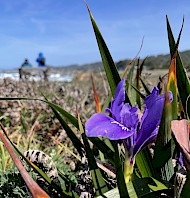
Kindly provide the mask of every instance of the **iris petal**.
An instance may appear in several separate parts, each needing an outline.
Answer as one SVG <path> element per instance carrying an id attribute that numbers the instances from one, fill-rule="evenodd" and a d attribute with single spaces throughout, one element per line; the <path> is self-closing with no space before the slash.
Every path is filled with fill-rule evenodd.
<path id="1" fill-rule="evenodd" d="M 118 122 L 112 118 L 102 113 L 95 113 L 91 118 L 87 120 L 85 127 L 86 131 L 85 129 L 86 134 L 88 137 L 92 137 L 103 136 L 108 138 L 111 140 L 115 140 L 128 138 L 130 136 L 134 133 L 134 130 L 130 129 Z"/>
<path id="2" fill-rule="evenodd" d="M 137 109 L 138 111 L 137 107 L 132 107 L 128 104 L 127 104 L 123 105 L 123 106 L 120 113 L 121 117 L 121 123 L 128 127 L 132 128 L 136 130 L 138 123 L 138 118 Z"/>
<path id="3" fill-rule="evenodd" d="M 154 137 L 158 134 L 154 134 L 158 132 L 158 130 L 157 129 L 160 123 L 162 115 L 163 108 L 164 106 L 165 96 L 164 94 L 160 95 L 158 95 L 158 89 L 156 88 L 154 88 L 151 94 L 146 98 L 145 103 L 145 109 L 141 120 L 141 124 L 139 129 L 135 143 L 136 151 L 138 150 L 139 152 L 139 148 L 142 148 L 142 145 L 145 146 L 152 140 L 152 137 Z M 170 92 L 168 92 L 170 100 L 171 102 L 172 98 L 172 93 Z"/>
<path id="4" fill-rule="evenodd" d="M 123 78 L 119 83 L 116 89 L 116 90 L 113 101 L 112 101 L 110 110 L 112 114 L 112 117 L 119 122 L 121 121 L 120 113 L 123 105 L 123 103 L 125 99 L 125 81 Z"/>
<path id="5" fill-rule="evenodd" d="M 133 153 L 133 157 L 141 150 L 146 146 L 153 140 L 155 139 L 158 133 L 159 127 L 158 127 L 150 134 L 151 135 L 147 137 L 143 142 L 139 141 L 137 141 L 134 147 Z"/>

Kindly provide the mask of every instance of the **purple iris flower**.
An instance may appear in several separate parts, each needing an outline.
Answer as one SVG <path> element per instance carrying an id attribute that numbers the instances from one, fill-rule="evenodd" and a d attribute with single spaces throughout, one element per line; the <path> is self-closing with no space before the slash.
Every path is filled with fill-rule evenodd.
<path id="1" fill-rule="evenodd" d="M 130 164 L 132 165 L 134 162 L 134 158 L 140 150 L 150 143 L 156 136 L 158 132 L 159 126 L 161 120 L 163 108 L 164 107 L 165 95 L 159 95 L 159 91 L 157 87 L 155 87 L 150 95 L 146 97 L 145 101 L 145 105 L 144 112 L 139 122 L 139 117 L 137 112 L 139 108 L 135 107 L 131 107 L 128 103 L 124 104 L 125 98 L 125 81 L 123 78 L 118 85 L 115 93 L 113 101 L 111 103 L 111 107 L 106 109 L 110 116 L 102 113 L 98 113 L 94 114 L 91 118 L 87 120 L 85 127 L 86 136 L 90 137 L 103 136 L 108 138 L 111 140 L 117 140 L 122 139 L 125 146 L 127 152 L 130 157 Z M 168 91 L 170 101 L 172 101 L 172 93 Z"/>

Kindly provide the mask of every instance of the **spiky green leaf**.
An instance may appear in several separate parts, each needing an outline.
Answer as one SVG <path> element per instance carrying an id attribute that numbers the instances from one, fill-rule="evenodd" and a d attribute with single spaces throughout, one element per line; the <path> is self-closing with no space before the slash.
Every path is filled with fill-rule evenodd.
<path id="1" fill-rule="evenodd" d="M 181 100 L 183 105 L 185 115 L 188 116 L 190 115 L 190 102 L 189 98 L 190 94 L 190 83 L 185 69 L 183 65 L 182 61 L 178 52 L 177 51 L 176 62 L 176 70 L 177 84 L 180 97 Z M 166 18 L 167 22 L 168 40 L 169 40 L 170 52 L 171 56 L 173 56 L 175 50 L 176 44 L 170 25 L 168 18 L 167 16 Z"/>

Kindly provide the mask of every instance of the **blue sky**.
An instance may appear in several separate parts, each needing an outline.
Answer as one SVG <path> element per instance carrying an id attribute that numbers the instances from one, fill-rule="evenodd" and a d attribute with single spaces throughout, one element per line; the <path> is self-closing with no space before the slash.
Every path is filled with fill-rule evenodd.
<path id="1" fill-rule="evenodd" d="M 0 2 L 0 69 L 5 69 L 18 68 L 25 58 L 28 58 L 32 65 L 37 65 L 35 61 L 39 52 L 43 52 L 46 58 L 48 65 L 57 66 L 65 66 L 73 64 L 79 64 L 95 62 L 101 60 L 93 31 L 85 4 L 83 0 L 34 0 L 30 1 L 26 0 L 8 0 Z M 165 54 L 169 52 L 166 28 L 165 16 L 168 15 L 175 37 L 178 35 L 181 25 L 183 14 L 185 17 L 185 22 L 179 49 L 184 50 L 190 49 L 190 4 L 189 0 L 132 0 L 88 0 L 88 4 L 99 27 L 109 48 L 113 58 L 116 61 L 127 58 L 133 58 L 136 54 L 140 47 L 143 36 L 144 42 L 142 50 L 140 54 L 141 58 L 152 55 Z"/>

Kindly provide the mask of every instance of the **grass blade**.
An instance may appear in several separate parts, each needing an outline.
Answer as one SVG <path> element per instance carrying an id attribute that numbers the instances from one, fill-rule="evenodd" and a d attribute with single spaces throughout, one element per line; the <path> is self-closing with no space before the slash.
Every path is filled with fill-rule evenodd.
<path id="1" fill-rule="evenodd" d="M 83 144 L 81 142 L 70 128 L 63 119 L 60 115 L 60 114 L 62 115 L 69 121 L 78 129 L 79 129 L 78 122 L 78 120 L 70 114 L 64 110 L 59 106 L 50 102 L 47 100 L 38 99 L 28 98 L 0 98 L 0 100 L 36 100 L 44 102 L 48 104 L 52 109 L 57 118 L 58 119 L 65 130 L 68 136 L 71 140 L 73 143 L 75 147 L 79 151 L 80 155 L 84 155 L 83 154 L 82 148 L 84 148 Z"/>
<path id="2" fill-rule="evenodd" d="M 79 127 L 82 134 L 82 138 L 84 143 L 86 154 L 87 160 L 88 158 L 88 163 L 89 167 L 92 177 L 93 182 L 96 192 L 96 196 L 101 195 L 102 195 L 109 190 L 106 184 L 100 171 L 100 170 L 97 165 L 96 160 L 93 153 L 91 149 L 87 138 L 83 128 L 79 114 L 78 113 Z"/>
<path id="3" fill-rule="evenodd" d="M 188 117 L 190 114 L 190 102 L 188 99 L 188 98 L 190 94 L 190 83 L 186 72 L 179 54 L 177 51 L 176 62 L 176 69 L 177 85 L 180 97 L 180 98 L 182 102 L 186 117 Z M 167 22 L 168 40 L 169 40 L 170 52 L 171 56 L 173 56 L 176 46 L 176 45 L 172 31 L 170 25 L 168 18 L 167 16 L 166 18 Z"/>
<path id="4" fill-rule="evenodd" d="M 86 155 L 87 155 L 88 163 L 92 176 L 94 186 L 96 190 L 96 196 L 101 195 L 102 195 L 109 190 L 108 189 L 108 188 L 98 167 L 96 163 L 96 161 L 93 154 L 89 144 L 86 136 L 84 132 L 82 135 L 82 136 L 85 147 Z"/>
<path id="5" fill-rule="evenodd" d="M 172 113 L 172 119 L 174 120 L 178 118 L 178 97 L 177 99 L 178 93 L 177 83 L 176 72 L 176 57 L 174 56 L 171 61 L 171 64 L 169 70 L 168 78 L 167 91 L 171 91 L 173 95 L 173 100 L 171 104 L 171 108 L 172 110 L 171 115 Z"/>
<path id="6" fill-rule="evenodd" d="M 27 163 L 30 167 L 32 167 L 35 172 L 42 176 L 42 177 L 47 183 L 51 184 L 51 180 L 46 173 L 45 173 L 32 162 L 27 158 L 22 153 L 12 142 L 7 134 L 8 134 L 5 129 L 1 122 L 0 121 L 0 126 L 2 130 L 4 133 L 4 134 L 9 141 L 12 146 L 19 155 L 22 156 L 22 157 Z M 67 195 L 69 194 L 61 190 L 60 187 L 54 184 L 53 183 L 53 187 L 57 188 L 55 189 L 58 190 L 60 194 L 64 195 L 66 197 L 71 197 Z"/>
<path id="7" fill-rule="evenodd" d="M 58 119 L 65 131 L 72 142 L 75 148 L 76 148 L 80 155 L 81 157 L 85 154 L 83 152 L 84 146 L 79 139 L 67 124 L 57 111 L 52 107 L 51 107 L 57 119 Z"/>
<path id="8" fill-rule="evenodd" d="M 170 180 L 174 173 L 174 169 L 172 163 L 173 149 L 172 145 L 173 145 L 171 138 L 171 126 L 172 116 L 171 111 L 172 113 L 172 107 L 168 97 L 168 95 L 166 91 L 165 102 L 161 122 L 159 130 L 157 137 L 155 150 L 154 153 L 153 163 L 157 173 L 159 173 L 160 174 L 156 176 L 159 178 L 161 176 L 162 179 L 168 181 Z M 164 149 L 168 148 L 167 149 L 167 150 Z M 163 160 L 165 159 L 166 161 Z"/>
<path id="9" fill-rule="evenodd" d="M 108 48 L 105 42 L 97 25 L 87 4 L 86 2 L 86 4 L 91 21 L 94 31 L 98 45 L 102 60 L 103 65 L 107 76 L 108 82 L 113 96 L 115 94 L 115 90 L 117 85 L 120 81 L 121 79 L 118 72 L 114 62 L 112 58 Z"/>
<path id="10" fill-rule="evenodd" d="M 55 109 L 57 111 L 63 116 L 78 129 L 79 129 L 78 120 L 70 114 L 64 110 L 59 106 L 46 100 L 39 99 L 33 98 L 26 98 L 22 97 L 24 98 L 0 98 L 0 100 L 35 100 L 43 102 L 47 104 L 51 107 Z M 89 138 L 90 141 L 96 145 L 99 150 L 103 152 L 107 159 L 110 159 L 108 160 L 112 161 L 114 151 L 102 141 L 98 138 Z M 59 117 L 61 117 L 60 114 Z M 62 120 L 64 119 L 62 118 L 61 118 Z M 79 150 L 81 150 L 80 148 Z M 65 124 L 65 121 L 64 122 Z"/>
<path id="11" fill-rule="evenodd" d="M 11 147 L 5 138 L 2 133 L 0 133 L 0 137 L 6 148 L 14 162 L 21 174 L 32 195 L 33 197 L 34 198 L 49 198 L 49 194 L 48 196 L 47 193 L 39 187 L 37 183 L 33 180 L 29 174 L 25 169 L 19 159 L 16 155 Z"/>
<path id="12" fill-rule="evenodd" d="M 139 98 L 140 96 L 144 101 L 146 97 L 146 96 L 143 95 L 137 88 L 132 85 L 131 86 L 136 92 L 138 96 L 139 94 Z"/>
<path id="13" fill-rule="evenodd" d="M 134 105 L 135 101 L 135 100 L 133 97 L 131 100 L 132 94 L 133 90 L 134 91 L 131 86 L 133 83 L 133 77 L 135 66 L 136 61 L 134 61 L 130 68 L 130 69 L 127 75 L 126 88 L 127 94 L 129 95 L 131 103 Z"/>
<path id="14" fill-rule="evenodd" d="M 97 137 L 88 137 L 88 138 L 93 144 L 97 146 L 97 147 L 104 155 L 107 160 L 108 158 L 110 162 L 113 163 L 113 159 L 114 151 L 109 148 L 111 147 L 109 147 L 101 140 Z"/>
<path id="15" fill-rule="evenodd" d="M 177 72 L 178 72 L 176 67 L 177 61 L 177 57 L 179 58 L 178 52 L 178 48 L 181 34 L 183 26 L 183 23 L 179 34 L 178 39 L 176 44 L 170 42 L 170 46 L 171 48 L 171 44 L 173 45 L 172 49 L 170 48 L 171 52 L 171 62 L 169 70 L 168 81 L 166 89 L 165 99 L 165 103 L 163 113 L 160 129 L 158 134 L 156 148 L 155 147 L 154 165 L 158 167 L 160 167 L 161 174 L 162 179 L 169 181 L 171 177 L 172 177 L 174 173 L 174 169 L 172 163 L 172 158 L 175 146 L 171 136 L 171 122 L 173 119 L 177 119 L 178 113 L 177 105 L 178 107 L 177 94 L 178 93 L 177 84 L 178 80 L 176 76 Z M 167 18 L 168 34 L 169 40 L 171 40 L 172 35 L 168 20 Z M 172 91 L 173 95 L 173 99 L 172 103 L 170 103 L 168 94 L 168 91 Z M 170 159 L 165 162 L 164 166 L 159 162 L 159 158 L 163 163 L 163 155 L 165 159 Z M 164 151 L 164 147 L 168 149 L 168 152 Z M 177 67 L 179 66 L 178 64 Z"/>
<path id="16" fill-rule="evenodd" d="M 68 121 L 74 125 L 77 129 L 79 129 L 78 122 L 78 120 L 73 116 L 69 113 L 60 107 L 60 106 L 48 101 L 49 100 L 45 100 L 34 98 L 29 98 L 25 97 L 15 98 L 10 98 L 6 97 L 8 98 L 0 98 L 0 100 L 35 100 L 43 102 L 47 104 L 51 107 L 52 107 L 67 119 L 67 121 Z"/>
<path id="17" fill-rule="evenodd" d="M 140 80 L 141 74 L 143 67 L 143 65 L 144 63 L 140 65 L 140 60 L 138 59 L 137 69 L 136 76 L 136 86 L 139 92 L 140 92 Z M 140 96 L 136 91 L 136 102 L 138 105 L 139 109 L 141 109 L 141 105 Z"/>
<path id="18" fill-rule="evenodd" d="M 143 88 L 144 88 L 146 93 L 148 94 L 146 95 L 150 95 L 151 92 L 150 91 L 143 80 L 140 78 L 141 84 L 142 82 Z"/>
<path id="19" fill-rule="evenodd" d="M 115 151 L 113 156 L 112 157 L 114 160 L 114 165 L 116 173 L 117 182 L 120 195 L 120 197 L 130 198 L 129 197 L 129 196 L 126 184 L 124 179 L 124 175 L 123 173 L 121 160 L 119 154 L 118 148 L 117 141 L 112 141 L 112 145 L 113 145 Z"/>
<path id="20" fill-rule="evenodd" d="M 137 155 L 135 160 L 138 168 L 143 178 L 146 177 L 156 177 L 156 176 L 152 162 L 152 158 L 150 154 L 150 152 L 148 148 L 145 148 Z"/>
<path id="21" fill-rule="evenodd" d="M 101 112 L 101 107 L 100 102 L 96 89 L 93 78 L 92 74 L 91 76 L 92 84 L 94 96 L 94 100 L 96 105 L 96 112 Z"/>

